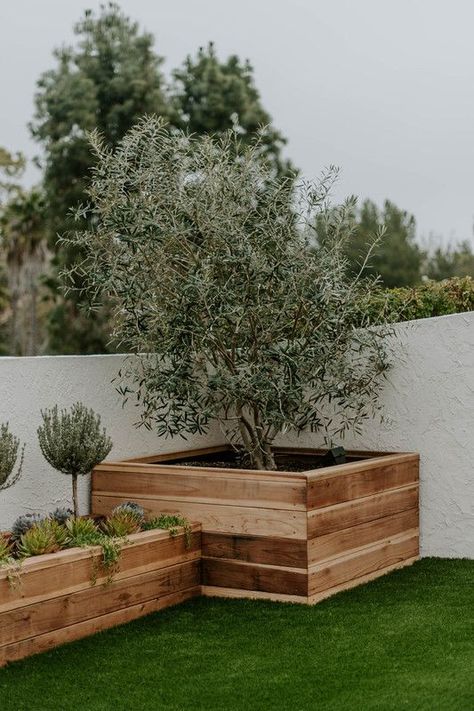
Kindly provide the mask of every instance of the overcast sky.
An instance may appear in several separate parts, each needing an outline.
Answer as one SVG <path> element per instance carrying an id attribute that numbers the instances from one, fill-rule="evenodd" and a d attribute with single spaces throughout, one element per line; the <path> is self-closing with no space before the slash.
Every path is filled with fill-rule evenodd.
<path id="1" fill-rule="evenodd" d="M 324 166 L 335 163 L 343 170 L 335 198 L 353 193 L 380 202 L 387 198 L 416 215 L 420 240 L 433 233 L 447 240 L 471 239 L 474 210 L 474 2 L 468 0 L 207 0 L 122 0 L 121 7 L 155 36 L 157 51 L 166 57 L 165 71 L 181 63 L 184 57 L 212 39 L 221 57 L 234 53 L 251 60 L 263 102 L 277 126 L 288 138 L 287 153 L 307 177 L 315 177 Z M 86 7 L 98 8 L 96 0 L 0 0 L 0 145 L 34 156 L 36 148 L 29 138 L 26 123 L 32 117 L 34 85 L 40 73 L 52 66 L 52 48 L 72 40 L 72 26 Z M 38 179 L 31 167 L 26 180 Z"/>

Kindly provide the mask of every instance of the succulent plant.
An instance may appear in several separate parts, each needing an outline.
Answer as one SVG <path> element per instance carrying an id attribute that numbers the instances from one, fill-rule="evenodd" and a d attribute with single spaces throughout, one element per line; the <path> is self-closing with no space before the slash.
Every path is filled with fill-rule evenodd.
<path id="1" fill-rule="evenodd" d="M 63 525 L 74 515 L 72 509 L 63 507 L 58 507 L 50 514 L 50 518 L 56 520 L 59 524 Z"/>
<path id="2" fill-rule="evenodd" d="M 117 514 L 115 513 L 125 512 L 129 513 L 136 518 L 138 522 L 142 525 L 144 521 L 145 517 L 145 512 L 144 508 L 137 503 L 132 501 L 128 501 L 118 505 L 118 506 L 113 509 L 112 514 L 113 515 Z"/>
<path id="3" fill-rule="evenodd" d="M 180 528 L 184 528 L 186 548 L 189 548 L 191 544 L 191 524 L 186 518 L 178 514 L 176 515 L 161 514 L 160 516 L 156 516 L 145 522 L 143 525 L 143 530 L 163 529 L 169 531 L 170 536 L 175 537 L 179 532 Z"/>
<path id="4" fill-rule="evenodd" d="M 106 520 L 103 524 L 103 528 L 106 534 L 112 537 L 124 537 L 130 534 L 140 531 L 142 527 L 142 519 L 137 517 L 137 513 L 127 510 L 121 510 L 119 511 L 114 511 Z"/>
<path id="5" fill-rule="evenodd" d="M 12 556 L 12 548 L 11 543 L 5 535 L 0 533 L 0 565 L 5 564 L 3 563 L 9 562 Z"/>
<path id="6" fill-rule="evenodd" d="M 31 528 L 45 519 L 45 517 L 38 513 L 29 513 L 19 516 L 15 521 L 11 529 L 11 533 L 12 537 L 15 541 L 19 541 L 22 535 L 24 534 Z"/>
<path id="7" fill-rule="evenodd" d="M 99 530 L 93 519 L 70 517 L 65 524 L 68 536 L 68 547 L 78 546 L 97 545 L 103 536 Z"/>
<path id="8" fill-rule="evenodd" d="M 18 548 L 19 552 L 22 557 L 34 556 L 56 552 L 65 546 L 67 542 L 67 529 L 52 519 L 46 518 L 31 527 L 21 536 Z"/>

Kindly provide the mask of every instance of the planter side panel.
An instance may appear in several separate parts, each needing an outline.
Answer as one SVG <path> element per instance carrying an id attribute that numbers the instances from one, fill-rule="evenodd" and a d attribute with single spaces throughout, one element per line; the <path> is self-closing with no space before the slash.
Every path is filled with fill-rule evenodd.
<path id="1" fill-rule="evenodd" d="M 201 573 L 200 531 L 198 526 L 193 526 L 191 546 L 186 548 L 184 532 L 171 539 L 168 533 L 153 531 L 132 535 L 133 540 L 123 551 L 123 559 L 120 571 L 111 583 L 84 581 L 84 573 L 94 569 L 95 550 L 73 550 L 28 561 L 20 579 L 20 588 L 10 590 L 8 605 L 4 602 L 0 616 L 0 665 L 42 651 L 150 613 L 189 598 L 200 593 Z M 31 595 L 25 598 L 23 582 Z M 64 584 L 62 590 L 59 584 L 61 576 Z M 52 578 L 54 586 L 48 585 Z"/>

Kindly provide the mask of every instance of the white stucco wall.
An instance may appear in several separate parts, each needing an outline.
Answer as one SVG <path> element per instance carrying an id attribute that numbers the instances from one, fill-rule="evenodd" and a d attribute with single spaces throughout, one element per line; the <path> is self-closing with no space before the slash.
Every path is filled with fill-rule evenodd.
<path id="1" fill-rule="evenodd" d="M 348 436 L 343 443 L 347 448 L 404 451 L 417 451 L 421 454 L 420 494 L 421 552 L 423 556 L 462 557 L 474 558 L 474 312 L 465 313 L 405 323 L 396 325 L 397 337 L 403 346 L 404 362 L 399 362 L 392 370 L 384 390 L 383 399 L 385 423 L 371 422 L 366 425 L 363 436 Z M 301 444 L 314 443 L 314 436 L 306 435 L 295 440 Z"/>
<path id="2" fill-rule="evenodd" d="M 474 557 L 474 312 L 401 324 L 396 327 L 404 352 L 403 362 L 397 362 L 384 389 L 383 396 L 385 423 L 370 422 L 361 437 L 347 437 L 344 443 L 348 448 L 418 451 L 421 456 L 421 549 L 424 556 Z M 36 429 L 40 421 L 39 409 L 57 404 L 63 408 L 80 399 L 100 414 L 114 442 L 111 457 L 118 458 L 193 447 L 223 441 L 217 429 L 206 437 L 190 439 L 186 442 L 175 440 L 159 440 L 153 433 L 132 427 L 137 413 L 132 404 L 124 409 L 111 381 L 120 366 L 123 356 L 90 356 L 86 357 L 0 358 L 0 422 L 9 420 L 13 431 L 27 443 L 23 478 L 13 487 L 0 493 L 0 529 L 9 527 L 17 514 L 35 510 L 46 511 L 69 502 L 69 479 L 51 469 L 43 459 L 36 441 Z M 82 511 L 88 510 L 88 480 L 80 481 Z M 308 434 L 294 442 L 317 446 L 321 443 L 317 436 Z"/>
<path id="3" fill-rule="evenodd" d="M 130 403 L 123 409 L 121 399 L 111 382 L 123 361 L 123 357 L 119 355 L 103 356 L 72 356 L 13 358 L 0 358 L 0 422 L 9 421 L 12 432 L 27 444 L 22 477 L 14 486 L 0 492 L 0 530 L 8 529 L 19 514 L 35 511 L 47 513 L 59 505 L 70 505 L 70 478 L 52 469 L 42 456 L 37 440 L 36 430 L 41 421 L 40 410 L 57 404 L 60 408 L 69 406 L 79 400 L 101 415 L 102 421 L 113 441 L 113 447 L 109 458 L 124 458 L 136 455 L 142 456 L 175 449 L 187 449 L 223 440 L 217 432 L 208 436 L 176 440 L 160 439 L 153 433 L 143 428 L 138 429 L 132 425 L 137 419 L 137 409 Z M 89 503 L 89 477 L 80 477 L 79 484 L 81 512 L 87 514 Z"/>

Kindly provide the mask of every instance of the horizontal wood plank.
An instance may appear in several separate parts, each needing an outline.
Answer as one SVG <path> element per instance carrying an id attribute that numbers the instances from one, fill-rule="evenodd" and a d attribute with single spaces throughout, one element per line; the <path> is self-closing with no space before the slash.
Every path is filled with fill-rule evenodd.
<path id="1" fill-rule="evenodd" d="M 327 560 L 309 567 L 309 579 L 308 592 L 309 596 L 321 592 L 371 573 L 379 572 L 390 566 L 398 564 L 403 561 L 418 556 L 419 552 L 419 535 L 417 529 L 370 546 L 364 547 L 345 555 Z"/>
<path id="2" fill-rule="evenodd" d="M 163 597 L 179 591 L 200 585 L 200 560 L 195 560 L 162 568 L 130 578 L 112 581 L 109 585 L 101 585 L 74 593 L 57 597 L 5 612 L 0 614 L 0 647 L 64 627 L 76 624 L 91 618 L 96 618 L 120 609 L 138 605 L 152 599 Z"/>
<path id="3" fill-rule="evenodd" d="M 308 513 L 308 539 L 342 530 L 370 521 L 392 515 L 399 512 L 418 507 L 418 483 L 365 497 L 344 503 L 313 510 Z"/>
<path id="4" fill-rule="evenodd" d="M 341 584 L 320 592 L 310 595 L 307 599 L 307 604 L 313 605 L 318 603 L 341 592 L 343 592 L 368 583 L 382 576 L 384 576 L 399 569 L 413 565 L 419 559 L 418 555 L 392 564 L 385 567 L 364 575 L 345 582 Z"/>
<path id="5" fill-rule="evenodd" d="M 203 585 L 201 589 L 201 594 L 206 597 L 232 598 L 237 599 L 247 599 L 268 600 L 276 602 L 307 604 L 308 600 L 307 596 L 293 595 L 289 595 L 251 590 L 217 587 Z"/>
<path id="6" fill-rule="evenodd" d="M 259 536 L 245 536 L 211 533 L 204 533 L 202 540 L 202 553 L 204 557 L 234 559 L 254 563 L 301 568 L 307 568 L 307 544 L 305 540 L 274 538 Z"/>
<path id="7" fill-rule="evenodd" d="M 306 483 L 301 480 L 280 480 L 251 477 L 227 477 L 224 472 L 218 472 L 213 476 L 196 472 L 171 472 L 115 471 L 111 468 L 107 469 L 99 468 L 94 471 L 92 479 L 92 491 L 94 495 L 111 494 L 134 500 L 137 497 L 166 499 L 216 504 L 224 504 L 281 509 L 306 510 Z"/>
<path id="8" fill-rule="evenodd" d="M 304 596 L 308 594 L 308 577 L 307 572 L 299 569 L 254 564 L 231 560 L 208 558 L 202 558 L 202 584 L 207 586 L 239 589 Z"/>
<path id="9" fill-rule="evenodd" d="M 6 646 L 0 647 L 0 667 L 9 662 L 18 660 L 31 655 L 43 652 L 55 647 L 80 639 L 111 627 L 123 624 L 173 605 L 179 604 L 201 594 L 200 585 L 192 588 L 174 593 L 133 606 L 119 610 L 66 627 L 59 629 Z"/>
<path id="10" fill-rule="evenodd" d="M 308 561 L 309 565 L 344 553 L 356 548 L 376 542 L 418 527 L 418 509 L 414 508 L 381 518 L 376 519 L 348 528 L 321 536 L 314 537 L 308 541 Z"/>
<path id="11" fill-rule="evenodd" d="M 8 581 L 8 568 L 0 569 L 0 613 L 47 599 L 91 588 L 91 579 L 96 578 L 96 584 L 101 585 L 109 575 L 101 567 L 102 551 L 100 547 L 84 548 L 78 548 L 47 555 L 27 559 L 20 566 L 18 580 Z M 131 535 L 128 539 L 129 543 L 122 548 L 115 580 L 121 580 L 145 572 L 169 566 L 177 562 L 198 559 L 201 554 L 201 543 L 200 526 L 194 524 L 188 548 L 184 533 L 171 537 L 168 531 L 150 531 Z"/>
<path id="12" fill-rule="evenodd" d="M 307 525 L 306 518 L 307 514 L 303 511 L 257 508 L 226 505 L 219 505 L 171 500 L 149 499 L 135 497 L 134 500 L 142 506 L 148 515 L 167 514 L 181 514 L 194 521 L 199 521 L 202 525 L 202 531 L 236 534 L 256 535 L 306 539 Z M 94 514 L 107 514 L 124 499 L 120 497 L 92 494 L 92 509 Z"/>
<path id="13" fill-rule="evenodd" d="M 375 459 L 371 461 L 365 461 L 325 469 L 308 477 L 308 489 L 307 508 L 311 510 L 361 498 L 388 490 L 419 482 L 419 456 L 414 454 L 392 455 Z"/>

